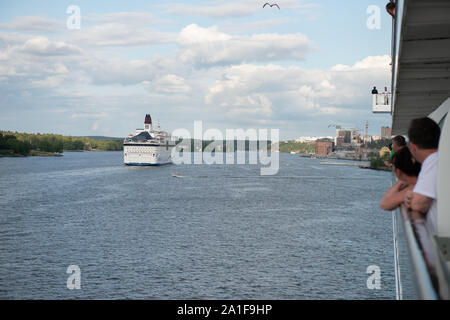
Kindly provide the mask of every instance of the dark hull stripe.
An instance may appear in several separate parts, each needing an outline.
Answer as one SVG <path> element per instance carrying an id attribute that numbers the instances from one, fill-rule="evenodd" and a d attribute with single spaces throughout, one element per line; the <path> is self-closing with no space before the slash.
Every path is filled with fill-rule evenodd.
<path id="1" fill-rule="evenodd" d="M 173 162 L 167 162 L 165 163 L 125 163 L 125 165 L 132 166 L 159 166 L 171 164 Z"/>

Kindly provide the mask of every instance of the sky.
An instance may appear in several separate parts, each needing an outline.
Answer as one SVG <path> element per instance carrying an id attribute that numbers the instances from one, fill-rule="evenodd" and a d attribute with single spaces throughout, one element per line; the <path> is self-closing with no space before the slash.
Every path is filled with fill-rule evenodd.
<path id="1" fill-rule="evenodd" d="M 151 113 L 154 122 L 159 121 L 162 129 L 170 131 L 180 128 L 192 130 L 195 121 L 203 121 L 203 129 L 279 129 L 282 140 L 305 136 L 335 136 L 335 125 L 364 130 L 365 122 L 369 121 L 369 134 L 380 135 L 380 126 L 391 126 L 390 115 L 371 114 L 371 87 L 381 88 L 390 84 L 390 65 L 391 19 L 384 9 L 387 1 L 371 0 L 277 0 L 278 7 L 262 7 L 267 1 L 248 0 L 182 1 L 97 0 L 93 1 L 24 1 L 0 1 L 0 129 L 34 133 L 53 133 L 76 136 L 98 135 L 123 137 L 143 126 L 145 113 Z"/>

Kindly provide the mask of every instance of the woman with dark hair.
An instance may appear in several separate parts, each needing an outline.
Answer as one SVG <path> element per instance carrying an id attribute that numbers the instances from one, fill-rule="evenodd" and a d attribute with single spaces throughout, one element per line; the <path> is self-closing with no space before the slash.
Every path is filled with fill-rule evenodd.
<path id="1" fill-rule="evenodd" d="M 406 192 L 413 189 L 416 183 L 422 165 L 414 159 L 408 148 L 402 148 L 395 153 L 392 159 L 392 163 L 394 168 L 394 172 L 398 180 L 397 183 L 387 190 L 380 202 L 380 207 L 384 210 L 393 210 L 403 203 L 403 199 Z"/>

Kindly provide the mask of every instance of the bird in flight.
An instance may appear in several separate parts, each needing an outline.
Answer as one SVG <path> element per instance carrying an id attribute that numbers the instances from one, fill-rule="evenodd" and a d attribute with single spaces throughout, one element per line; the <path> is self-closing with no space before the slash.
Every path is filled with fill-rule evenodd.
<path id="1" fill-rule="evenodd" d="M 263 6 L 264 9 L 266 5 L 269 5 L 271 7 L 275 6 L 279 9 L 280 9 L 279 5 L 275 3 L 276 4 L 273 4 L 265 3 Z"/>

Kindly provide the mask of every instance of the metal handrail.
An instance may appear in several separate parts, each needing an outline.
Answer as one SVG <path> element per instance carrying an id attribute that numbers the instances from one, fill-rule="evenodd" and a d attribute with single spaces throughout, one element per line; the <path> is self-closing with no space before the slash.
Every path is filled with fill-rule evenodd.
<path id="1" fill-rule="evenodd" d="M 396 299 L 398 300 L 402 300 L 403 298 L 400 270 L 399 257 L 398 243 L 397 232 L 397 225 L 396 212 L 392 210 L 393 235 L 394 253 L 394 263 L 395 273 L 396 295 Z"/>
<path id="2" fill-rule="evenodd" d="M 448 267 L 447 262 L 443 255 L 440 247 L 438 242 L 438 238 L 434 236 L 430 238 L 430 242 L 431 246 L 436 254 L 434 257 L 435 261 L 435 273 L 438 284 L 439 295 L 440 299 L 450 300 L 450 271 Z"/>
<path id="3" fill-rule="evenodd" d="M 424 258 L 423 252 L 421 249 L 414 232 L 414 228 L 412 225 L 405 207 L 401 206 L 400 208 L 396 209 L 397 213 L 401 218 L 404 231 L 412 265 L 417 292 L 420 299 L 431 300 L 438 300 L 438 295 L 435 290 Z"/>
<path id="4" fill-rule="evenodd" d="M 419 244 L 416 234 L 421 235 L 420 240 L 429 240 L 428 230 L 423 225 L 423 229 L 418 232 L 412 224 L 405 206 L 401 205 L 392 212 L 393 226 L 394 257 L 394 261 L 396 286 L 396 296 L 397 300 L 403 300 L 403 293 L 400 272 L 401 267 L 399 263 L 398 238 L 397 231 L 397 216 L 402 222 L 403 232 L 405 236 L 414 275 L 413 277 L 418 295 L 419 299 L 434 300 L 438 299 L 438 295 L 434 289 L 433 285 L 424 255 L 421 249 L 425 246 Z M 397 180 L 395 174 L 392 174 L 392 184 L 396 184 Z"/>

